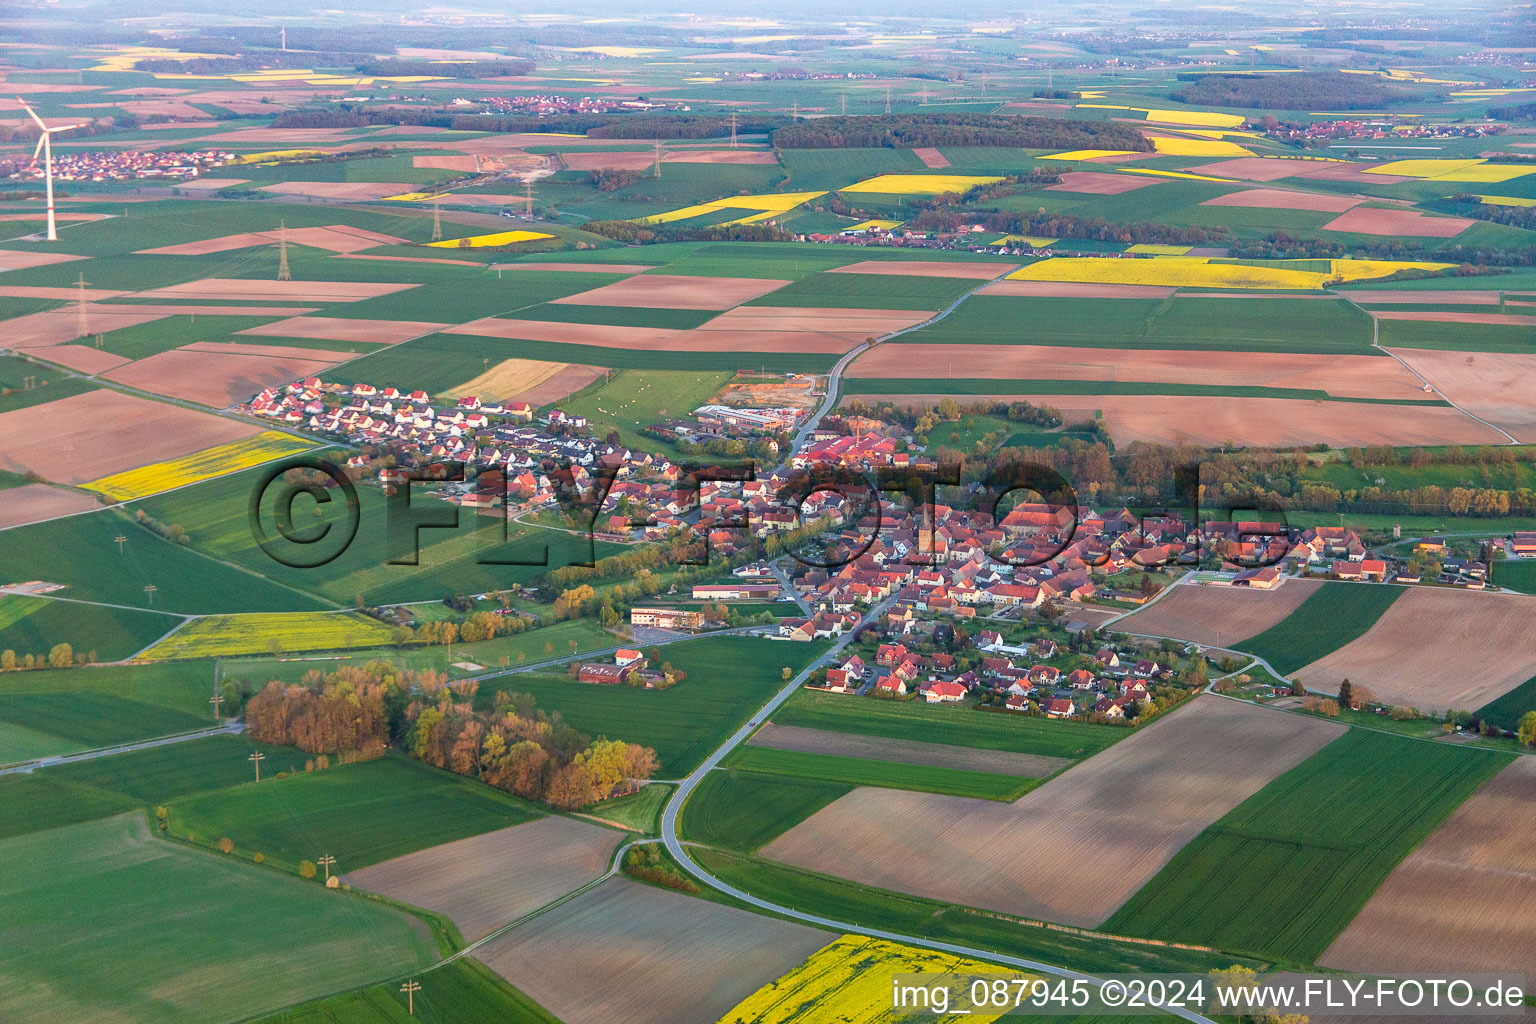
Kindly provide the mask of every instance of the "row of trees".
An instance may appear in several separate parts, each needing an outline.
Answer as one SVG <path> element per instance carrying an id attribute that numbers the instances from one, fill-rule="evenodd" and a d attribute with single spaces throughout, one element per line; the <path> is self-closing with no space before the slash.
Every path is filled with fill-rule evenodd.
<path id="1" fill-rule="evenodd" d="M 66 668 L 88 664 L 96 660 L 96 651 L 76 652 L 70 643 L 62 642 L 53 645 L 46 656 L 30 653 L 19 655 L 12 649 L 0 650 L 0 671 L 8 671 L 17 669 L 50 668 Z"/>
<path id="2" fill-rule="evenodd" d="M 876 116 L 833 116 L 797 121 L 772 133 L 772 144 L 779 149 L 793 149 L 966 146 L 1068 149 L 1097 148 L 1151 152 L 1153 144 L 1133 128 L 1116 122 L 958 112 L 925 114 L 911 113 Z"/>

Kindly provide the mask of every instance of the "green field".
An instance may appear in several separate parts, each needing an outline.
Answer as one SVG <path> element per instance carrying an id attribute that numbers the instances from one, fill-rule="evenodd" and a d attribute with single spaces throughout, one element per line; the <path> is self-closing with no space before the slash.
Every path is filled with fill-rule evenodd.
<path id="1" fill-rule="evenodd" d="M 141 359 L 188 344 L 210 341 L 228 341 L 238 331 L 280 319 L 271 317 L 203 315 L 168 316 L 147 323 L 108 332 L 102 336 L 101 349 L 129 359 Z M 78 344 L 87 345 L 87 340 L 81 340 Z M 269 343 L 271 339 L 260 339 Z"/>
<path id="2" fill-rule="evenodd" d="M 976 378 L 954 378 L 945 376 L 924 378 L 850 378 L 845 380 L 843 390 L 845 394 L 878 396 L 910 394 L 941 393 L 958 396 L 1003 394 L 1084 397 L 1116 395 L 1192 396 L 1337 401 L 1373 404 L 1448 406 L 1446 401 L 1438 399 L 1417 399 L 1381 400 L 1349 397 L 1337 399 L 1324 390 L 1244 385 L 1214 385 L 1195 383 L 1154 383 L 1131 381 L 1103 381 Z"/>
<path id="3" fill-rule="evenodd" d="M 24 694 L 0 692 L 0 725 L 18 728 L 59 741 L 63 747 L 41 753 L 54 753 L 95 748 L 205 728 L 211 724 L 208 718 L 107 693 L 46 693 Z M 0 764 L 39 755 L 17 750 L 8 745 L 4 734 L 0 732 Z"/>
<path id="4" fill-rule="evenodd" d="M 675 787 L 664 783 L 651 783 L 640 788 L 637 792 L 589 806 L 584 813 L 651 835 L 659 833 L 661 814 Z"/>
<path id="5" fill-rule="evenodd" d="M 16 356 L 0 355 L 0 413 L 7 412 L 79 394 L 96 389 L 96 385 L 59 369 L 34 363 Z M 7 312 L 7 317 L 21 314 Z"/>
<path id="6" fill-rule="evenodd" d="M 261 1018 L 256 1024 L 488 1024 L 561 1024 L 558 1020 L 476 960 L 464 957 L 416 976 L 422 988 L 414 994 L 414 1015 L 408 1015 L 406 997 L 393 982 L 320 999 Z"/>
<path id="7" fill-rule="evenodd" d="M 694 409 L 708 402 L 730 379 L 731 374 L 723 372 L 660 370 L 621 370 L 605 383 L 596 383 L 560 403 L 560 408 L 569 414 L 588 417 L 593 435 L 602 437 L 616 430 L 623 445 L 643 450 L 655 450 L 665 446 L 640 434 L 640 428 L 667 420 L 688 417 Z"/>
<path id="8" fill-rule="evenodd" d="M 254 768 L 248 757 L 257 751 L 266 755 L 261 764 L 262 785 L 274 780 L 279 771 L 300 772 L 310 756 L 296 749 L 257 742 L 240 734 L 196 739 L 49 768 L 44 771 L 44 776 L 93 787 L 102 791 L 124 795 L 144 805 L 159 805 L 180 797 L 244 784 L 254 779 Z"/>
<path id="9" fill-rule="evenodd" d="M 1536 711 L 1536 677 L 1518 686 L 1475 711 L 1475 716 L 1503 729 L 1514 731 L 1518 728 L 1520 718 L 1529 711 Z"/>
<path id="10" fill-rule="evenodd" d="M 1536 351 L 1536 339 L 1530 326 L 1491 324 L 1473 324 L 1431 321 L 1383 320 L 1380 324 L 1380 345 L 1416 349 L 1436 349 L 1475 352 L 1524 353 Z M 1495 307 L 1479 307 L 1486 312 L 1493 312 Z M 1529 313 L 1528 309 L 1515 311 Z"/>
<path id="11" fill-rule="evenodd" d="M 747 306 L 800 307 L 827 307 L 939 311 L 985 282 L 965 279 L 858 273 L 821 273 L 792 283 L 749 302 Z M 999 276 L 1009 265 L 998 264 Z"/>
<path id="12" fill-rule="evenodd" d="M 1491 565 L 1492 582 L 1500 587 L 1528 594 L 1536 594 L 1536 559 L 1503 559 L 1493 561 Z"/>
<path id="13" fill-rule="evenodd" d="M 685 803 L 680 823 L 680 833 L 689 840 L 747 853 L 764 845 L 856 787 L 850 783 L 736 769 L 716 770 L 707 774 Z"/>
<path id="14" fill-rule="evenodd" d="M 89 656 L 94 661 L 115 661 L 130 657 L 178 625 L 177 617 L 157 612 L 62 601 L 41 597 L 0 595 L 0 650 L 12 650 L 21 658 L 30 653 L 43 660 L 57 643 L 69 643 L 75 653 Z"/>
<path id="15" fill-rule="evenodd" d="M 203 725 L 212 725 L 212 708 L 208 702 L 213 693 L 213 670 L 208 664 L 145 665 L 95 666 L 85 669 L 41 670 L 0 674 L 0 699 L 19 694 L 102 694 L 169 709 L 202 719 Z"/>
<path id="16" fill-rule="evenodd" d="M 62 780 L 48 772 L 0 776 L 0 838 L 7 838 L 134 811 L 139 805 L 129 797 Z"/>
<path id="17" fill-rule="evenodd" d="M 1404 587 L 1328 581 L 1312 594 L 1283 621 L 1241 643 L 1241 649 L 1265 659 L 1279 673 L 1288 674 L 1323 657 L 1363 635 L 1405 591 Z"/>
<path id="18" fill-rule="evenodd" d="M 1108 726 L 906 702 L 853 698 L 801 689 L 772 716 L 773 723 L 896 739 L 904 739 L 1079 759 L 1097 752 L 1132 734 L 1128 728 Z"/>
<path id="19" fill-rule="evenodd" d="M 780 668 L 787 666 L 797 672 L 826 649 L 826 643 L 786 644 L 746 636 L 724 636 L 683 641 L 661 648 L 663 659 L 688 676 L 671 688 L 656 690 L 579 683 L 563 675 L 523 673 L 500 677 L 482 685 L 477 700 L 488 706 L 496 690 L 530 693 L 541 710 L 560 713 L 569 725 L 594 737 L 605 736 L 655 748 L 659 757 L 661 778 L 685 776 L 784 685 Z"/>
<path id="20" fill-rule="evenodd" d="M 528 804 L 495 789 L 393 753 L 370 761 L 341 765 L 257 784 L 253 782 L 178 800 L 169 805 L 172 834 L 212 848 L 222 836 L 232 839 L 239 854 L 263 853 L 269 865 L 296 872 L 300 861 L 330 854 L 337 859 L 331 873 L 343 873 L 442 843 L 527 822 L 539 816 Z"/>
<path id="21" fill-rule="evenodd" d="M 1034 787 L 1040 780 L 985 772 L 918 765 L 825 754 L 782 750 L 757 746 L 740 746 L 725 759 L 728 766 L 751 772 L 839 782 L 853 785 L 900 789 L 1013 802 Z"/>
<path id="22" fill-rule="evenodd" d="M 436 957 L 433 943 L 420 923 L 398 912 L 280 875 L 239 859 L 198 851 L 151 836 L 142 815 L 130 814 L 0 840 L 0 859 L 8 866 L 1 890 L 9 940 L 0 951 L 0 970 L 13 984 L 6 997 L 7 1015 L 20 1020 L 105 1020 L 167 1024 L 196 1024 L 269 1009 L 424 967 Z"/>
<path id="23" fill-rule="evenodd" d="M 1487 778 L 1509 762 L 1508 756 L 1352 729 L 1314 756 L 1269 784 L 1196 838 L 1103 926 L 1108 932 L 1206 945 L 1309 963 L 1321 954 L 1397 864 Z"/>

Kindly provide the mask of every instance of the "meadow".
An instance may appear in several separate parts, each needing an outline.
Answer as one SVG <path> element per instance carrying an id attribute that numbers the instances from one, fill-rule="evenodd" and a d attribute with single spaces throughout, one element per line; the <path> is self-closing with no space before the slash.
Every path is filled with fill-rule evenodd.
<path id="1" fill-rule="evenodd" d="M 262 853 L 270 866 L 296 873 L 301 862 L 329 854 L 337 859 L 331 873 L 345 873 L 425 848 L 532 820 L 540 815 L 527 803 L 466 777 L 452 774 L 395 753 L 383 757 L 256 783 L 248 783 L 173 801 L 169 806 L 172 835 L 212 849 L 225 836 L 233 841 L 238 855 Z"/>
<path id="2" fill-rule="evenodd" d="M 661 778 L 677 778 L 686 775 L 783 685 L 782 666 L 797 672 L 826 649 L 826 643 L 782 644 L 747 636 L 726 636 L 683 641 L 661 648 L 661 659 L 688 676 L 670 688 L 660 690 L 578 683 L 569 677 L 542 673 L 522 673 L 500 677 L 481 685 L 477 700 L 488 707 L 496 690 L 530 693 L 541 710 L 560 713 L 569 725 L 594 737 L 603 736 L 653 747 L 659 756 Z"/>
<path id="3" fill-rule="evenodd" d="M 588 807 L 586 813 L 603 820 L 621 825 L 646 834 L 654 835 L 659 833 L 662 810 L 676 787 L 663 783 L 651 783 L 642 787 L 635 793 L 610 799 Z"/>
<path id="4" fill-rule="evenodd" d="M 1007 801 L 1012 801 L 1030 790 L 1039 780 L 992 773 L 809 752 L 776 749 L 759 746 L 742 746 L 733 751 L 724 762 L 727 766 L 752 772 L 838 782 L 851 785 L 869 786 Z"/>
<path id="5" fill-rule="evenodd" d="M 1163 870 L 1104 924 L 1108 932 L 1214 946 L 1299 962 L 1311 962 L 1323 952 L 1395 866 L 1481 784 L 1509 761 L 1509 756 L 1354 729 L 1264 788 L 1185 846 Z"/>
<path id="6" fill-rule="evenodd" d="M 434 959 L 434 945 L 419 923 L 402 913 L 281 876 L 249 863 L 180 846 L 151 836 L 142 815 L 129 814 L 0 840 L 0 856 L 9 867 L 4 890 L 10 941 L 0 953 L 0 971 L 17 983 L 7 998 L 7 1012 L 26 1020 L 110 1018 L 117 1021 L 198 1024 L 226 1017 L 234 1006 L 250 1014 L 423 967 Z M 258 950 L 263 969 L 251 972 L 247 960 Z"/>
<path id="7" fill-rule="evenodd" d="M 719 391 L 731 377 L 730 373 L 656 370 L 621 370 L 605 382 L 597 382 L 558 404 L 568 414 L 585 416 L 590 421 L 592 433 L 600 437 L 616 430 L 622 444 L 642 450 L 654 450 L 663 446 L 639 433 L 640 428 L 670 419 L 685 418 Z"/>
<path id="8" fill-rule="evenodd" d="M 773 723 L 882 737 L 1072 758 L 1087 757 L 1132 734 L 1131 729 L 1067 721 L 1058 721 L 1001 712 L 995 713 L 906 702 L 856 698 L 801 689 L 772 716 Z"/>
<path id="9" fill-rule="evenodd" d="M 94 661 L 114 661 L 130 657 L 176 626 L 179 619 L 164 613 L 17 595 L 0 595 L 0 650 L 12 650 L 20 660 L 31 653 L 44 665 L 51 649 L 58 643 L 68 643 L 76 653 L 90 657 Z"/>
<path id="10" fill-rule="evenodd" d="M 1240 648 L 1266 660 L 1277 671 L 1286 675 L 1314 662 L 1365 634 L 1397 599 L 1406 592 L 1403 587 L 1330 581 L 1325 583 L 1280 623 L 1243 641 Z"/>

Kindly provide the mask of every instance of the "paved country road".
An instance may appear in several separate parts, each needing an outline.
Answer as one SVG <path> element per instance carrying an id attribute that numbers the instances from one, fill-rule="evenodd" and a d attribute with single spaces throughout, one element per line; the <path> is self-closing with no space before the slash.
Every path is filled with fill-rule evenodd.
<path id="1" fill-rule="evenodd" d="M 37 769 L 85 761 L 193 740 L 222 735 L 237 735 L 245 732 L 244 722 L 232 721 L 223 725 L 200 730 L 68 754 L 40 758 L 0 768 L 0 775 L 30 773 Z"/>
<path id="2" fill-rule="evenodd" d="M 713 876 L 693 860 L 677 833 L 677 819 L 683 803 L 709 772 L 719 765 L 722 759 L 747 738 L 802 686 L 813 670 L 829 662 L 852 642 L 853 635 L 851 631 L 835 641 L 831 648 L 797 675 L 679 785 L 670 798 L 663 812 L 661 838 L 669 852 L 686 871 L 701 882 L 742 902 L 823 929 L 884 939 L 917 947 L 936 950 L 1072 980 L 1084 981 L 1098 988 L 1104 984 L 1102 979 L 1067 968 L 971 947 L 877 929 L 810 914 L 756 897 Z M 1166 1012 L 1196 1024 L 1214 1024 L 1209 1019 L 1189 1009 L 1171 1008 Z M 875 621 L 894 600 L 894 595 L 869 608 L 864 621 Z"/>

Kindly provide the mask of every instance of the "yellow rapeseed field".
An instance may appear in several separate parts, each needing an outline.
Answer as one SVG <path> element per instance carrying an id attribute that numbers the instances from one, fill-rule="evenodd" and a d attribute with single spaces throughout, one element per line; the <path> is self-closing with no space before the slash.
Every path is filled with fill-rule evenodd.
<path id="1" fill-rule="evenodd" d="M 1367 169 L 1367 173 L 1405 176 L 1451 182 L 1498 183 L 1528 174 L 1536 173 L 1536 165 L 1490 163 L 1483 159 L 1409 159 L 1394 161 Z"/>
<path id="2" fill-rule="evenodd" d="M 1331 261 L 1331 272 L 1316 271 L 1317 261 L 1271 261 L 1262 265 L 1210 262 L 1206 257 L 1160 256 L 1153 259 L 1133 260 L 1085 257 L 1054 257 L 1023 268 L 1008 276 L 1012 279 L 1024 280 L 1198 288 L 1225 288 L 1263 290 L 1319 290 L 1328 285 L 1381 278 L 1408 269 L 1432 271 L 1449 268 L 1452 264 L 1427 262 L 1341 259 Z"/>
<path id="3" fill-rule="evenodd" d="M 805 963 L 758 990 L 721 1018 L 718 1024 L 820 1024 L 836 1020 L 840 1024 L 891 1024 L 908 1018 L 892 1010 L 892 976 L 898 974 L 980 974 L 1004 976 L 1001 968 L 976 960 L 862 936 L 845 935 L 813 954 Z M 944 1015 L 923 1015 L 921 1020 L 945 1024 L 961 1021 L 988 1024 L 1001 1018 L 996 1014 Z"/>
<path id="4" fill-rule="evenodd" d="M 407 192 L 402 194 L 383 197 L 385 201 L 406 202 L 418 202 L 442 199 L 448 197 L 446 193 Z"/>
<path id="5" fill-rule="evenodd" d="M 1156 123 L 1204 126 L 1217 128 L 1236 127 L 1244 123 L 1245 118 L 1239 115 L 1197 110 L 1181 110 L 1146 108 L 1121 105 L 1078 103 L 1079 108 L 1135 111 L 1143 113 L 1147 121 Z"/>
<path id="6" fill-rule="evenodd" d="M 1447 269 L 1455 264 L 1435 262 L 1352 259 L 1335 259 L 1331 261 L 1334 277 L 1344 282 L 1364 281 L 1385 277 L 1403 270 L 1412 270 L 1435 271 Z"/>
<path id="7" fill-rule="evenodd" d="M 638 219 L 641 223 L 660 224 L 683 220 L 726 209 L 742 209 L 756 212 L 726 223 L 730 224 L 759 222 L 782 214 L 824 194 L 824 190 L 807 192 L 779 193 L 733 196 Z"/>
<path id="8" fill-rule="evenodd" d="M 265 431 L 251 438 L 229 442 L 173 459 L 114 474 L 83 485 L 116 501 L 132 500 L 268 462 L 280 457 L 311 449 L 313 445 L 303 440 L 275 431 Z"/>
<path id="9" fill-rule="evenodd" d="M 1217 139 L 1193 138 L 1179 138 L 1156 136 L 1152 138 L 1156 154 L 1170 156 L 1202 157 L 1236 157 L 1256 155 L 1253 151 L 1235 143 Z"/>
<path id="10" fill-rule="evenodd" d="M 514 230 L 427 243 L 430 247 L 453 248 L 467 248 L 500 247 L 527 241 L 551 238 L 551 234 L 524 230 Z"/>
<path id="11" fill-rule="evenodd" d="M 288 149 L 237 155 L 227 162 L 231 165 L 252 164 L 285 160 L 318 158 L 325 155 L 321 152 L 316 150 L 298 149 Z"/>
<path id="12" fill-rule="evenodd" d="M 138 661 L 231 656 L 248 654 L 283 653 L 381 646 L 393 643 L 393 629 L 379 620 L 351 611 L 332 613 L 317 612 L 261 613 L 206 616 L 189 620 L 184 626 L 140 655 Z"/>
<path id="13" fill-rule="evenodd" d="M 854 224 L 841 230 L 866 230 L 877 229 L 888 230 L 899 226 L 903 222 L 893 220 L 871 219 Z"/>
<path id="14" fill-rule="evenodd" d="M 1138 155 L 1136 151 L 1129 151 L 1098 149 L 1084 149 L 1050 154 L 1040 159 L 1079 160 L 1090 160 L 1101 157 L 1124 155 Z"/>
<path id="15" fill-rule="evenodd" d="M 1193 246 L 1183 245 L 1167 245 L 1147 243 L 1142 243 L 1129 246 L 1125 251 L 1132 253 L 1147 255 L 1174 256 L 1184 256 L 1191 250 Z"/>
<path id="16" fill-rule="evenodd" d="M 1485 195 L 1480 195 L 1476 197 L 1485 205 L 1492 205 L 1526 207 L 1536 206 L 1536 198 L 1531 198 Z"/>
<path id="17" fill-rule="evenodd" d="M 1002 180 L 1001 176 L 985 176 L 930 174 L 884 174 L 847 186 L 839 191 L 900 195 L 912 194 L 935 195 L 952 192 L 959 193 L 977 185 L 988 184 Z"/>
<path id="18" fill-rule="evenodd" d="M 1130 173 L 1173 178 L 1229 183 L 1237 183 L 1237 179 L 1172 171 L 1144 168 L 1121 168 L 1122 173 Z"/>

